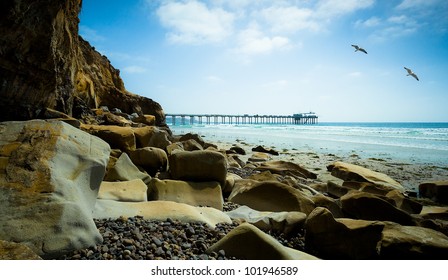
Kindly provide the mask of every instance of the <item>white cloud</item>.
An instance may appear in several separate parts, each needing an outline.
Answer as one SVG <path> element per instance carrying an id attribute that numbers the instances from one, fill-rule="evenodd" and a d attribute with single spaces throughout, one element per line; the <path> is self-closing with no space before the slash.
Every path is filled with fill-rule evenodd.
<path id="1" fill-rule="evenodd" d="M 303 29 L 311 30 L 315 31 L 319 29 L 319 24 L 314 20 L 313 15 L 313 10 L 306 8 L 300 8 L 293 6 L 284 7 L 280 7 L 270 6 L 272 7 L 265 8 L 258 12 L 259 16 L 268 24 L 273 32 L 281 32 L 293 33 Z"/>
<path id="2" fill-rule="evenodd" d="M 167 36 L 169 40 L 174 43 L 189 44 L 198 44 L 216 42 L 222 41 L 232 33 L 234 19 L 234 15 L 220 8 L 209 8 L 203 3 L 193 0 L 185 2 L 166 2 L 157 9 L 157 14 L 163 26 L 170 29 Z"/>
<path id="3" fill-rule="evenodd" d="M 248 55 L 264 54 L 268 54 L 275 50 L 283 50 L 291 48 L 291 43 L 289 39 L 285 37 L 279 36 L 274 36 L 270 37 L 263 34 L 259 29 L 257 25 L 253 25 L 248 28 L 240 32 L 238 36 L 238 45 L 237 52 Z"/>
<path id="4" fill-rule="evenodd" d="M 366 20 L 360 20 L 356 21 L 355 26 L 358 27 L 364 27 L 369 28 L 376 27 L 380 25 L 381 25 L 381 19 L 377 17 L 374 16 Z"/>
<path id="5" fill-rule="evenodd" d="M 317 4 L 317 8 L 316 12 L 318 16 L 323 18 L 330 19 L 334 17 L 352 13 L 358 10 L 370 7 L 374 4 L 374 0 L 343 0 L 345 1 L 337 0 L 320 0 Z"/>

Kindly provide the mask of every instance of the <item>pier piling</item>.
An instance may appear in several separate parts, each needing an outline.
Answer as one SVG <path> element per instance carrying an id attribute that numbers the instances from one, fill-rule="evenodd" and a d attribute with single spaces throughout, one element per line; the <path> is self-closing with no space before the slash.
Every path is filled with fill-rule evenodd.
<path id="1" fill-rule="evenodd" d="M 190 125 L 195 123 L 204 124 L 203 117 L 205 120 L 205 124 L 244 124 L 303 124 L 301 125 L 310 124 L 318 124 L 318 116 L 313 112 L 308 113 L 301 113 L 290 115 L 251 115 L 247 114 L 241 115 L 232 115 L 210 114 L 165 114 L 167 120 L 171 119 L 171 124 L 176 125 L 177 120 L 180 120 L 181 125 L 186 125 L 187 118 Z"/>

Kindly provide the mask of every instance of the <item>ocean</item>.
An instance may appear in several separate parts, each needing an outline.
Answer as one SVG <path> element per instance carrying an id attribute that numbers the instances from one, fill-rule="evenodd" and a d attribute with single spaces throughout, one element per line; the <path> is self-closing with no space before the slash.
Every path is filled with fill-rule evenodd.
<path id="1" fill-rule="evenodd" d="M 237 143 L 237 140 L 254 145 L 262 145 L 266 147 L 274 147 L 277 151 L 295 149 L 306 152 L 314 152 L 347 156 L 355 154 L 362 158 L 376 158 L 412 164 L 425 164 L 448 168 L 448 123 L 336 123 L 324 122 L 312 125 L 276 124 L 216 124 L 206 125 L 197 123 L 185 125 L 180 124 L 172 125 L 168 117 L 167 122 L 174 134 L 180 135 L 191 132 L 201 135 L 206 141 L 215 142 Z"/>

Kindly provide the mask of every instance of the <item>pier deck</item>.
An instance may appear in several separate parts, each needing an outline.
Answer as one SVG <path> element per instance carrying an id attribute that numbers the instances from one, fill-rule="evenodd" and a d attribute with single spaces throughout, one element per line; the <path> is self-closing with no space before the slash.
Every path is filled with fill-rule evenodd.
<path id="1" fill-rule="evenodd" d="M 165 114 L 167 121 L 171 118 L 171 125 L 176 125 L 177 122 L 183 125 L 189 124 L 192 125 L 195 123 L 200 124 L 318 124 L 318 118 L 316 114 L 312 112 L 308 113 L 301 113 L 290 115 L 247 115 L 249 114 L 240 115 L 207 114 Z"/>

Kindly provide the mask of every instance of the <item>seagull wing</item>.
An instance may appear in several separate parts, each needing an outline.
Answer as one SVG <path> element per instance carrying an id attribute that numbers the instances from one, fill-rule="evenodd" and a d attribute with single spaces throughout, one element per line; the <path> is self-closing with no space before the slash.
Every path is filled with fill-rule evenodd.
<path id="1" fill-rule="evenodd" d="M 404 67 L 404 69 L 409 73 L 407 74 L 412 74 L 413 73 L 411 69 Z"/>
<path id="2" fill-rule="evenodd" d="M 360 51 L 365 53 L 366 54 L 367 54 L 366 50 L 362 48 L 359 48 Z"/>
<path id="3" fill-rule="evenodd" d="M 418 82 L 419 80 L 419 79 L 415 73 L 411 74 L 411 76 L 413 76 Z"/>
<path id="4" fill-rule="evenodd" d="M 360 48 L 356 45 L 350 45 L 353 47 L 357 50 Z"/>

